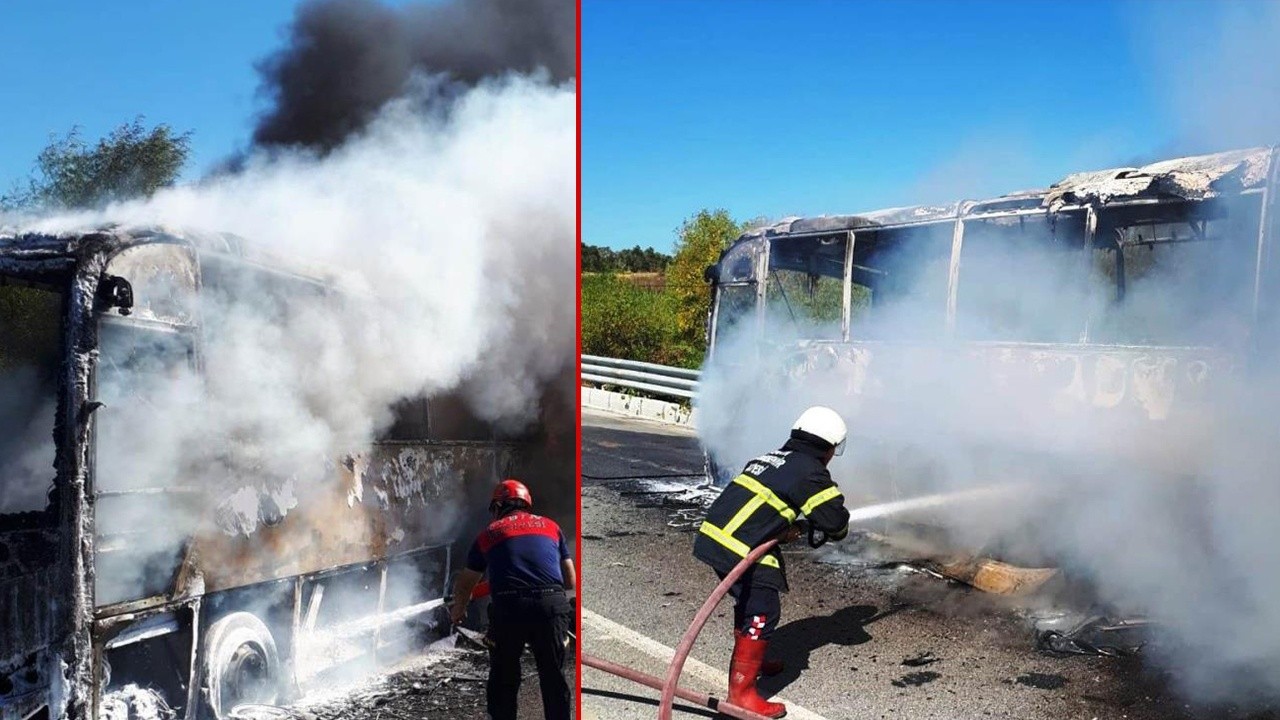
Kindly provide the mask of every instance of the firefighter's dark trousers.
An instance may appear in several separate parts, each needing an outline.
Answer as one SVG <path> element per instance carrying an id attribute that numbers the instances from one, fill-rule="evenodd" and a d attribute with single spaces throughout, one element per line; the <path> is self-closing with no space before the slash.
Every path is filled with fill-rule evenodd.
<path id="1" fill-rule="evenodd" d="M 545 720 L 570 720 L 571 690 L 563 670 L 566 654 L 566 641 L 572 618 L 572 608 L 562 588 L 495 594 L 490 609 L 490 627 L 488 635 L 493 644 L 490 653 L 490 668 L 487 690 L 488 716 L 493 720 L 516 720 L 518 691 L 521 681 L 520 659 L 526 644 L 530 647 L 537 665 Z"/>
<path id="2" fill-rule="evenodd" d="M 780 593 L 778 589 L 752 584 L 750 570 L 729 588 L 729 594 L 735 599 L 734 614 L 734 629 L 756 640 L 767 640 L 779 624 L 781 613 Z M 722 581 L 726 573 L 716 572 Z"/>

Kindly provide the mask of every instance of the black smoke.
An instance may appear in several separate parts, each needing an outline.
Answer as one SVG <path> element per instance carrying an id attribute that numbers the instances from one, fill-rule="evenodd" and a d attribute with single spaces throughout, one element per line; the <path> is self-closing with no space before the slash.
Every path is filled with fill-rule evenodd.
<path id="1" fill-rule="evenodd" d="M 510 72 L 529 73 L 543 71 L 557 83 L 574 77 L 576 65 L 576 13 L 574 0 L 455 0 L 390 7 L 375 0 L 311 0 L 301 5 L 287 33 L 285 47 L 257 64 L 263 81 L 260 91 L 272 104 L 256 123 L 252 142 L 258 147 L 302 146 L 324 150 L 333 148 L 362 127 L 389 101 L 405 94 L 417 77 L 434 78 L 428 102 L 446 106 L 452 93 L 488 78 Z"/>

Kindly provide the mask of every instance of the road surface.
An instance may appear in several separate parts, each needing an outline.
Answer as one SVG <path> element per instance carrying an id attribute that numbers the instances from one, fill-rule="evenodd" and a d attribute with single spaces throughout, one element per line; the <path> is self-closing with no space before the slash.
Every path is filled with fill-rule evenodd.
<path id="1" fill-rule="evenodd" d="M 1090 656 L 1052 657 L 1036 651 L 1028 625 L 1005 601 L 935 576 L 881 563 L 831 565 L 801 543 L 787 548 L 791 592 L 783 596 L 783 618 L 769 651 L 788 665 L 782 676 L 761 680 L 762 690 L 790 703 L 790 717 L 828 720 L 923 717 L 950 718 L 1270 718 L 1233 707 L 1196 707 L 1183 702 L 1171 688 L 1170 676 L 1138 659 Z M 696 437 L 689 430 L 583 409 L 583 652 L 662 676 L 673 648 L 715 583 L 714 574 L 690 555 L 697 504 L 682 502 L 701 479 L 702 460 Z M 583 668 L 583 719 L 648 720 L 656 716 L 657 693 L 591 668 Z M 731 600 L 721 603 L 696 645 L 682 685 L 723 698 L 731 645 Z M 713 713 L 678 704 L 677 718 L 712 717 Z"/>

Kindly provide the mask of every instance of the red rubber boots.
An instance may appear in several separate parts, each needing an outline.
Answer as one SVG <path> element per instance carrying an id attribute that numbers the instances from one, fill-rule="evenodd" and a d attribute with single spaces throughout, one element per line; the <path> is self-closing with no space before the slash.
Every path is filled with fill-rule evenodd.
<path id="1" fill-rule="evenodd" d="M 729 672 L 729 690 L 727 702 L 771 718 L 783 718 L 786 714 L 786 705 L 770 702 L 761 697 L 756 688 L 757 677 L 765 664 L 764 657 L 768 645 L 767 641 L 753 639 L 740 633 L 735 633 L 735 644 Z"/>

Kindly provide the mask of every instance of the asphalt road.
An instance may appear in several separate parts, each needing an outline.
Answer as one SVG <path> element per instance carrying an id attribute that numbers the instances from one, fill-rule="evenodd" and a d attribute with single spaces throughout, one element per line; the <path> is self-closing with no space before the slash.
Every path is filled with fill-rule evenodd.
<path id="1" fill-rule="evenodd" d="M 939 577 L 881 563 L 833 565 L 822 562 L 823 552 L 792 545 L 787 552 L 791 592 L 783 596 L 783 619 L 769 651 L 788 665 L 782 676 L 760 681 L 763 691 L 790 702 L 790 718 L 813 719 L 924 717 L 953 718 L 1173 718 L 1274 717 L 1271 713 L 1251 715 L 1235 707 L 1195 707 L 1177 696 L 1166 673 L 1137 659 L 1090 656 L 1052 657 L 1036 651 L 1028 625 L 1006 602 Z M 698 503 L 692 502 L 703 464 L 697 440 L 690 431 L 583 409 L 583 652 L 662 676 L 673 648 L 715 583 L 714 574 L 690 555 Z M 583 718 L 622 720 L 654 718 L 658 693 L 602 672 L 583 667 Z M 731 644 L 731 600 L 721 604 L 697 643 L 681 684 L 720 697 L 724 695 Z M 678 705 L 677 717 L 713 717 L 712 713 Z"/>

